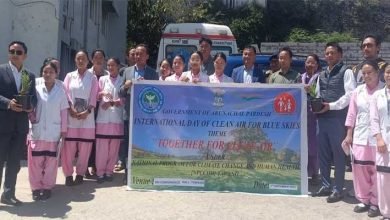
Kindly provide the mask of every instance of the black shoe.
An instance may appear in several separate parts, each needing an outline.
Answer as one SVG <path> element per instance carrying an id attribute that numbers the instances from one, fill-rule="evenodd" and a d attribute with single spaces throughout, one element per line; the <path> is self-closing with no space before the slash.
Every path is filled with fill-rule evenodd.
<path id="1" fill-rule="evenodd" d="M 126 175 L 123 179 L 123 185 L 127 185 L 127 177 Z"/>
<path id="2" fill-rule="evenodd" d="M 65 186 L 73 186 L 74 185 L 73 176 L 67 176 L 65 182 Z"/>
<path id="3" fill-rule="evenodd" d="M 32 193 L 32 198 L 35 202 L 36 201 L 40 200 L 40 190 L 33 190 Z"/>
<path id="4" fill-rule="evenodd" d="M 309 184 L 312 186 L 318 186 L 320 182 L 319 176 L 316 174 L 312 176 L 311 179 L 308 180 Z"/>
<path id="5" fill-rule="evenodd" d="M 98 185 L 99 184 L 103 183 L 105 179 L 104 176 L 98 176 L 96 182 L 97 180 Z"/>
<path id="6" fill-rule="evenodd" d="M 85 174 L 85 178 L 88 179 L 93 179 L 97 178 L 96 172 L 96 168 L 92 168 L 90 173 L 88 169 L 87 170 Z"/>
<path id="7" fill-rule="evenodd" d="M 368 213 L 368 217 L 376 217 L 381 215 L 379 208 L 377 206 L 371 205 L 369 208 Z"/>
<path id="8" fill-rule="evenodd" d="M 361 203 L 357 205 L 356 205 L 353 210 L 354 212 L 359 213 L 367 212 L 369 210 L 370 206 L 366 204 L 362 203 Z"/>
<path id="9" fill-rule="evenodd" d="M 88 179 L 90 179 L 94 176 L 87 170 L 85 174 L 85 178 Z"/>
<path id="10" fill-rule="evenodd" d="M 113 180 L 113 176 L 111 175 L 105 175 L 105 181 L 112 182 Z"/>
<path id="11" fill-rule="evenodd" d="M 23 204 L 20 200 L 16 199 L 13 195 L 13 197 L 9 197 L 2 195 L 0 201 L 2 203 L 8 205 L 15 206 L 19 206 Z"/>
<path id="12" fill-rule="evenodd" d="M 328 195 L 327 202 L 330 203 L 334 203 L 340 201 L 343 197 L 339 192 L 335 191 L 329 196 Z"/>
<path id="13" fill-rule="evenodd" d="M 50 198 L 51 196 L 51 190 L 45 189 L 44 189 L 41 194 L 41 200 L 46 200 Z"/>
<path id="14" fill-rule="evenodd" d="M 332 194 L 332 191 L 330 190 L 331 189 L 324 186 L 322 186 L 318 191 L 313 194 L 313 197 L 317 197 L 328 196 Z"/>
<path id="15" fill-rule="evenodd" d="M 83 176 L 81 175 L 76 175 L 76 177 L 74 181 L 74 185 L 81 185 L 83 182 Z"/>

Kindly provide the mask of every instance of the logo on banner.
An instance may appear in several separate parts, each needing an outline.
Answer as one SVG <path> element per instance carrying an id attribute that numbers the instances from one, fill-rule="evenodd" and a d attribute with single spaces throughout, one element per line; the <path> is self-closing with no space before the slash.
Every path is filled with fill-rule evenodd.
<path id="1" fill-rule="evenodd" d="M 216 88 L 218 89 L 213 89 L 214 96 L 214 100 L 213 105 L 214 106 L 219 108 L 224 106 L 224 102 L 223 97 L 225 93 L 226 92 L 222 89 Z"/>
<path id="2" fill-rule="evenodd" d="M 282 114 L 287 114 L 294 113 L 296 109 L 296 102 L 293 96 L 289 93 L 282 93 L 277 96 L 276 97 L 274 101 L 274 108 L 275 112 Z"/>
<path id="3" fill-rule="evenodd" d="M 155 113 L 159 111 L 162 107 L 164 101 L 162 93 L 158 88 L 154 87 L 146 87 L 139 93 L 138 103 L 143 112 L 148 113 Z"/>

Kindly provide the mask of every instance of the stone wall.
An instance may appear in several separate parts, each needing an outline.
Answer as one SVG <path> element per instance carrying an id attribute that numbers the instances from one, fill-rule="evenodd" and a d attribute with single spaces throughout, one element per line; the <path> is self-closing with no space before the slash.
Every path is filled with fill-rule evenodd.
<path id="1" fill-rule="evenodd" d="M 286 46 L 290 47 L 294 54 L 305 55 L 312 53 L 316 53 L 322 59 L 324 59 L 324 51 L 325 43 L 303 43 L 281 42 L 265 42 L 261 44 L 261 53 L 275 53 L 281 48 Z M 358 63 L 362 60 L 362 53 L 360 49 L 360 43 L 339 43 L 344 52 L 344 58 L 343 56 L 345 62 L 350 65 L 354 65 Z M 390 42 L 384 42 L 381 46 L 381 50 L 379 56 L 388 62 L 390 62 Z"/>

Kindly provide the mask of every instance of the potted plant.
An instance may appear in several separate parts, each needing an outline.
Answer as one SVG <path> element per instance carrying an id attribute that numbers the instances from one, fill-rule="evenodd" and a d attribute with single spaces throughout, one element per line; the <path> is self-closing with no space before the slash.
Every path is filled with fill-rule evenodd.
<path id="1" fill-rule="evenodd" d="M 314 83 L 310 85 L 308 91 L 309 97 L 309 101 L 311 108 L 313 112 L 318 112 L 323 108 L 322 99 L 323 98 L 317 97 L 316 84 L 317 83 Z"/>
<path id="2" fill-rule="evenodd" d="M 21 75 L 21 87 L 18 95 L 15 95 L 14 97 L 18 104 L 22 105 L 22 109 L 25 110 L 31 109 L 31 95 L 29 95 L 29 92 L 32 84 L 28 73 L 26 70 L 22 70 Z"/>

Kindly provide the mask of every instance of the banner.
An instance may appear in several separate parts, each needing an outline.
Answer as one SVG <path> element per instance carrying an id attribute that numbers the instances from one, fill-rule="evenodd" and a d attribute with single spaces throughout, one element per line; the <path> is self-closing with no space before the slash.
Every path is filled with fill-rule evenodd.
<path id="1" fill-rule="evenodd" d="M 300 195 L 307 194 L 307 148 L 306 95 L 302 85 L 279 85 L 275 86 L 259 84 L 250 85 L 240 84 L 201 84 L 158 82 L 135 82 L 131 92 L 130 131 L 129 169 L 128 184 L 129 189 L 196 191 L 227 191 L 269 194 L 277 194 Z"/>

